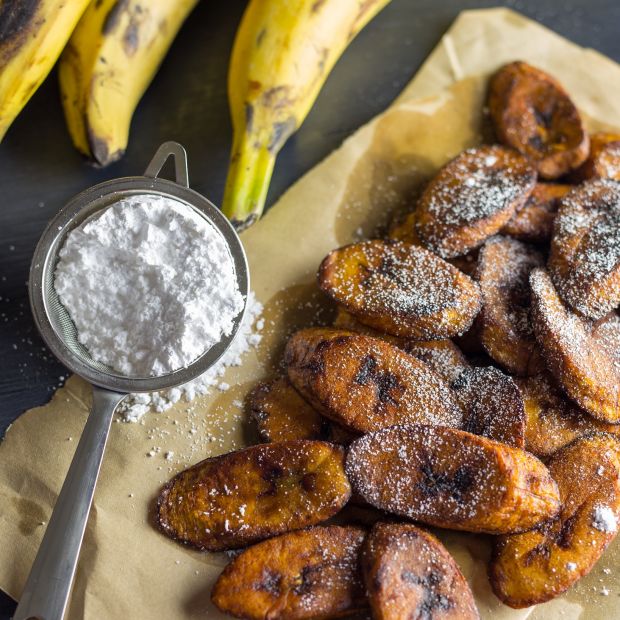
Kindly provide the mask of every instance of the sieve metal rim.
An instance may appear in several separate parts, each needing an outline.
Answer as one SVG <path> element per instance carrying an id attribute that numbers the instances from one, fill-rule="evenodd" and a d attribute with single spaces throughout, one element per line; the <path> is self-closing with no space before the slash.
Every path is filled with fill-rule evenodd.
<path id="1" fill-rule="evenodd" d="M 190 381 L 209 369 L 228 349 L 240 325 L 246 309 L 249 290 L 249 270 L 244 249 L 234 228 L 218 208 L 205 197 L 187 186 L 166 179 L 147 176 L 133 176 L 115 179 L 92 186 L 73 197 L 50 222 L 44 231 L 36 247 L 30 268 L 29 283 L 29 299 L 35 323 L 44 341 L 57 358 L 71 371 L 97 386 L 117 392 L 149 392 L 170 388 Z M 156 194 L 182 201 L 197 211 L 221 233 L 228 245 L 234 263 L 239 289 L 244 298 L 244 308 L 235 320 L 232 332 L 188 366 L 160 377 L 125 377 L 110 368 L 109 373 L 93 368 L 86 363 L 68 346 L 57 332 L 48 314 L 45 293 L 45 281 L 54 260 L 68 233 L 86 219 L 126 196 L 134 194 Z"/>

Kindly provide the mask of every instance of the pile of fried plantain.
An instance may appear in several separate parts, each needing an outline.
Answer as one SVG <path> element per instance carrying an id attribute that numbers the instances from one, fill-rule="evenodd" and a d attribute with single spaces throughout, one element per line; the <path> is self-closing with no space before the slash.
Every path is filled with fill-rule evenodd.
<path id="1" fill-rule="evenodd" d="M 410 618 L 476 620 L 479 616 L 472 593 L 453 558 L 435 537 L 417 524 L 490 535 L 495 549 L 488 569 L 492 587 L 499 599 L 516 609 L 546 601 L 563 592 L 589 571 L 616 534 L 620 512 L 620 230 L 620 135 L 604 133 L 588 136 L 577 108 L 561 85 L 545 72 L 519 61 L 501 67 L 490 79 L 487 104 L 498 144 L 481 144 L 454 157 L 430 179 L 409 212 L 400 215 L 387 234 L 331 250 L 318 267 L 317 284 L 336 307 L 333 324 L 288 333 L 281 374 L 261 382 L 247 395 L 247 412 L 263 444 L 205 460 L 176 475 L 159 493 L 156 519 L 163 534 L 201 550 L 217 551 L 244 548 L 226 567 L 211 592 L 217 609 L 237 617 L 260 620 L 336 618 L 361 611 L 381 620 Z"/>

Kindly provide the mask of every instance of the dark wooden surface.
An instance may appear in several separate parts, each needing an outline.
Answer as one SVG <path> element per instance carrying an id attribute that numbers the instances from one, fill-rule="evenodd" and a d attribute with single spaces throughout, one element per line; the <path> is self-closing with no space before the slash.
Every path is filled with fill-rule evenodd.
<path id="1" fill-rule="evenodd" d="M 44 403 L 67 372 L 49 355 L 35 332 L 28 307 L 26 284 L 31 253 L 45 225 L 69 197 L 90 185 L 114 177 L 141 173 L 160 142 L 172 139 L 183 143 L 188 150 L 191 186 L 218 203 L 222 195 L 231 138 L 226 96 L 226 74 L 229 54 L 245 0 L 229 0 L 225 3 L 202 2 L 182 29 L 152 85 L 138 108 L 133 125 L 128 152 L 122 161 L 104 170 L 95 170 L 84 164 L 72 147 L 64 125 L 55 71 L 46 81 L 11 128 L 0 149 L 0 436 L 14 419 L 27 408 Z M 278 160 L 268 200 L 271 205 L 289 185 L 341 143 L 355 129 L 385 108 L 407 83 L 460 10 L 504 4 L 534 18 L 581 45 L 593 47 L 620 62 L 620 4 L 615 0 L 517 0 L 505 3 L 482 0 L 395 0 L 359 35 L 335 67 L 302 129 L 287 143 Z M 14 606 L 11 600 L 0 593 L 0 620 L 9 618 Z"/>

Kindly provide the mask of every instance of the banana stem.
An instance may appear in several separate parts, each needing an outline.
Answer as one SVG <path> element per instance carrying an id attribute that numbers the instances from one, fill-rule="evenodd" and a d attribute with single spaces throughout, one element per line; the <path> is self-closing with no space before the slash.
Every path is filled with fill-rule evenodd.
<path id="1" fill-rule="evenodd" d="M 234 143 L 226 184 L 222 208 L 224 213 L 238 230 L 248 227 L 261 216 L 275 163 L 275 155 L 265 147 L 255 145 L 244 136 L 239 143 Z"/>

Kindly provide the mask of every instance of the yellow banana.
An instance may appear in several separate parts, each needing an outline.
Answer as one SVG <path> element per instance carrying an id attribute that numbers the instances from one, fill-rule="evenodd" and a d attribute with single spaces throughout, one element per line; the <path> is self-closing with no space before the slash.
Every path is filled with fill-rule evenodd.
<path id="1" fill-rule="evenodd" d="M 77 26 L 60 60 L 59 75 L 63 106 L 70 135 L 77 149 L 99 166 L 104 166 L 120 158 L 126 149 L 132 116 L 143 94 L 150 83 L 183 22 L 199 0 L 96 0 L 90 4 Z"/>
<path id="2" fill-rule="evenodd" d="M 222 209 L 239 228 L 252 223 L 262 212 L 277 153 L 289 137 L 303 122 L 333 66 L 352 39 L 390 0 L 250 0 L 242 19 L 234 44 L 229 73 L 229 100 L 234 132 L 232 152 Z"/>
<path id="3" fill-rule="evenodd" d="M 51 70 L 90 0 L 0 0 L 0 141 L 14 120 Z"/>

